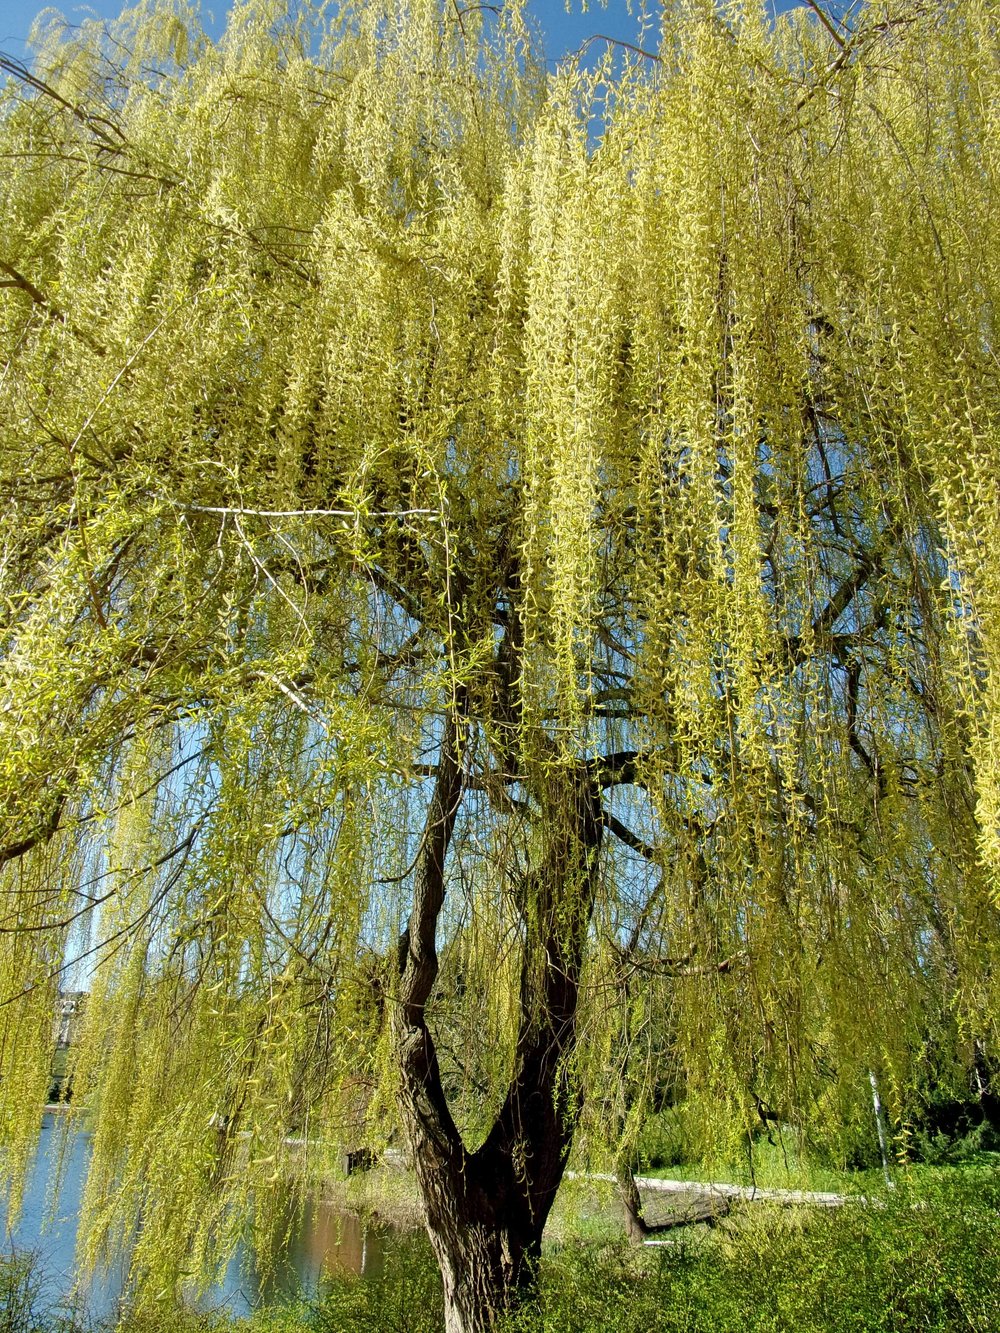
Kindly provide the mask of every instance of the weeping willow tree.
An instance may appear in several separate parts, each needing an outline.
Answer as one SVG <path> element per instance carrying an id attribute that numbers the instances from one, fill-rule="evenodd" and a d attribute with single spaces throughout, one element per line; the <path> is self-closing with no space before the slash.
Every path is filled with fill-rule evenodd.
<path id="1" fill-rule="evenodd" d="M 273 1188 L 301 1163 L 302 1141 L 378 1142 L 405 1132 L 444 1282 L 449 1330 L 482 1330 L 527 1287 L 576 1130 L 626 1155 L 666 1060 L 707 1152 L 738 1141 L 768 1108 L 819 1133 L 862 1115 L 872 1070 L 901 1125 L 931 1042 L 958 1074 L 996 1059 L 1000 811 L 1000 377 L 994 320 L 1000 277 L 1000 43 L 987 0 L 866 5 L 844 23 L 815 8 L 769 23 L 757 7 L 686 0 L 664 10 L 644 49 L 608 50 L 547 76 L 522 9 L 381 0 L 337 7 L 244 0 L 214 43 L 183 4 L 149 2 L 106 29 L 43 22 L 30 69 L 6 58 L 0 114 L 0 499 L 4 513 L 0 598 L 0 1132 L 15 1199 L 46 1089 L 55 995 L 68 974 L 90 995 L 73 1071 L 75 1104 L 94 1118 L 80 1257 L 93 1265 L 127 1244 L 136 1299 L 161 1299 L 181 1272 L 212 1271 L 247 1228 L 266 1227 Z"/>

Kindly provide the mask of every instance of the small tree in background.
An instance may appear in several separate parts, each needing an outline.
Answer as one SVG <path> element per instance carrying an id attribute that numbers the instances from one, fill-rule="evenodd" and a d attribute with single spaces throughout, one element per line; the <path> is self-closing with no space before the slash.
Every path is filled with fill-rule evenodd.
<path id="1" fill-rule="evenodd" d="M 91 1263 L 133 1234 L 132 1274 L 141 1300 L 223 1259 L 288 1168 L 287 1132 L 335 1139 L 362 1112 L 375 1144 L 398 1122 L 406 1133 L 444 1283 L 449 1330 L 482 1330 L 527 1287 L 581 1113 L 627 1157 L 655 1079 L 643 1057 L 665 1034 L 706 1149 L 739 1139 L 767 1106 L 819 1128 L 864 1113 L 872 1069 L 894 1114 L 905 1115 L 926 1031 L 949 1031 L 958 1064 L 993 1059 L 996 1029 L 1000 587 L 998 467 L 996 41 L 989 4 L 865 6 L 849 24 L 800 10 L 769 25 L 755 7 L 670 6 L 654 52 L 618 51 L 545 78 L 521 9 L 376 2 L 334 10 L 248 0 L 214 44 L 183 5 L 141 5 L 108 29 L 46 27 L 31 71 L 8 60 L 0 116 L 1 499 L 4 506 L 0 751 L 0 1128 L 14 1175 L 36 1136 L 58 980 L 68 967 L 89 993 L 73 1103 L 95 1113 L 82 1248 Z"/>

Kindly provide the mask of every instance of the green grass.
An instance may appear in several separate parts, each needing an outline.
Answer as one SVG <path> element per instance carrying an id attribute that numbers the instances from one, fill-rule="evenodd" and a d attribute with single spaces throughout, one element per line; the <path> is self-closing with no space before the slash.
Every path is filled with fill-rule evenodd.
<path id="1" fill-rule="evenodd" d="M 842 1171 L 799 1160 L 790 1151 L 786 1159 L 778 1150 L 770 1149 L 766 1152 L 756 1151 L 752 1165 L 748 1162 L 721 1164 L 708 1171 L 703 1163 L 679 1163 L 669 1166 L 656 1166 L 638 1171 L 638 1175 L 650 1178 L 697 1182 L 711 1181 L 758 1187 L 829 1192 L 852 1195 L 876 1192 L 885 1188 L 885 1178 L 881 1169 Z M 894 1178 L 900 1174 L 901 1168 L 894 1167 L 890 1169 Z"/>
<path id="2" fill-rule="evenodd" d="M 964 1329 L 987 1333 L 1000 1329 L 1000 1172 L 951 1170 L 909 1179 L 875 1203 L 830 1210 L 778 1208 L 755 1204 L 738 1209 L 718 1231 L 683 1234 L 668 1248 L 633 1250 L 604 1226 L 608 1214 L 597 1209 L 577 1232 L 548 1247 L 541 1265 L 538 1300 L 507 1322 L 505 1333 L 784 1333 L 950 1333 Z M 304 1327 L 318 1333 L 438 1333 L 444 1320 L 439 1281 L 423 1237 L 415 1236 L 392 1251 L 381 1281 L 337 1281 L 320 1303 L 260 1316 L 251 1333 L 287 1333 Z"/>
<path id="3" fill-rule="evenodd" d="M 787 1210 L 751 1205 L 736 1213 L 721 1231 L 707 1239 L 682 1238 L 670 1248 L 636 1252 L 619 1244 L 602 1248 L 569 1245 L 550 1255 L 542 1273 L 539 1302 L 508 1326 L 519 1333 L 644 1333 L 648 1330 L 695 1333 L 797 1333 L 800 1329 L 835 1333 L 910 1333 L 967 1329 L 987 1333 L 1000 1328 L 1000 1179 L 994 1174 L 976 1181 L 954 1175 L 915 1192 L 904 1185 L 875 1207 L 853 1205 L 837 1210 Z"/>
<path id="4" fill-rule="evenodd" d="M 872 1164 L 860 1169 L 841 1169 L 831 1163 L 828 1155 L 811 1148 L 792 1127 L 772 1126 L 769 1138 L 762 1133 L 755 1136 L 752 1150 L 735 1159 L 713 1165 L 700 1160 L 687 1160 L 689 1141 L 684 1108 L 676 1108 L 650 1116 L 639 1139 L 637 1175 L 684 1181 L 723 1181 L 740 1185 L 857 1194 L 877 1193 L 885 1187 L 885 1177 L 875 1152 Z M 1000 1169 L 1000 1152 L 984 1150 L 978 1146 L 976 1134 L 960 1140 L 949 1140 L 948 1152 L 939 1149 L 936 1156 L 925 1153 L 915 1161 L 890 1163 L 890 1176 L 897 1181 L 933 1181 L 953 1165 L 966 1169 Z"/>
<path id="5" fill-rule="evenodd" d="M 896 1189 L 873 1200 L 836 1209 L 784 1208 L 755 1204 L 738 1207 L 717 1230 L 680 1232 L 669 1247 L 632 1249 L 625 1244 L 599 1191 L 591 1194 L 592 1209 L 574 1230 L 568 1213 L 542 1258 L 538 1298 L 507 1321 L 503 1333 L 826 1333 L 995 1333 L 1000 1327 L 1000 1172 L 995 1168 L 911 1172 Z M 352 1333 L 438 1333 L 444 1322 L 440 1283 L 424 1236 L 404 1235 L 388 1254 L 379 1280 L 345 1279 L 332 1282 L 321 1300 L 273 1308 L 242 1322 L 165 1310 L 162 1315 L 123 1321 L 117 1333 Z M 14 1266 L 0 1267 L 0 1333 L 105 1333 L 46 1310 L 40 1285 L 23 1255 Z"/>

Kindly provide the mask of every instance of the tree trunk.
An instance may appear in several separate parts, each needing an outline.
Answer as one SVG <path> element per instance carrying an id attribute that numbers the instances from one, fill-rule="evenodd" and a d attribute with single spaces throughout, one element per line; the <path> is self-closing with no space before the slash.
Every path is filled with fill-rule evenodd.
<path id="1" fill-rule="evenodd" d="M 484 1144 L 468 1153 L 450 1112 L 424 1010 L 437 974 L 435 930 L 445 893 L 444 864 L 461 797 L 461 724 L 457 715 L 450 718 L 442 744 L 409 922 L 399 948 L 400 992 L 393 1019 L 393 1038 L 400 1074 L 398 1102 L 424 1206 L 426 1227 L 443 1277 L 447 1333 L 489 1333 L 500 1314 L 518 1304 L 533 1289 L 543 1230 L 564 1172 L 579 1111 L 569 1067 L 575 1043 L 580 971 L 594 897 L 601 832 L 600 793 L 584 763 L 571 775 L 543 864 L 525 887 L 520 1026 L 513 1074 L 505 1101 Z"/>
<path id="2" fill-rule="evenodd" d="M 458 1179 L 449 1171 L 427 1172 L 418 1168 L 427 1228 L 443 1279 L 446 1330 L 450 1333 L 479 1333 L 492 1328 L 499 1313 L 509 1310 L 533 1292 L 546 1214 L 531 1214 L 513 1176 L 511 1159 L 497 1164 L 500 1168 L 492 1183 L 486 1163 L 473 1154 L 466 1157 L 464 1178 Z"/>
<path id="3" fill-rule="evenodd" d="M 616 1165 L 615 1175 L 623 1207 L 626 1232 L 631 1244 L 642 1244 L 649 1234 L 649 1228 L 645 1221 L 640 1197 L 633 1172 L 628 1166 L 619 1161 Z"/>
<path id="4" fill-rule="evenodd" d="M 522 1285 L 520 1279 L 528 1269 L 524 1262 L 525 1250 L 518 1251 L 517 1239 L 512 1248 L 508 1246 L 509 1234 L 492 1219 L 488 1222 L 468 1223 L 446 1235 L 439 1231 L 432 1238 L 442 1275 L 444 1291 L 446 1333 L 479 1333 L 492 1327 L 499 1312 L 515 1305 Z"/>
<path id="5" fill-rule="evenodd" d="M 400 1106 L 424 1207 L 426 1227 L 443 1277 L 447 1333 L 487 1333 L 499 1314 L 515 1306 L 533 1291 L 543 1231 L 564 1171 L 577 1118 L 564 1065 L 575 1031 L 563 1025 L 559 1032 L 546 1025 L 522 1045 L 521 1059 L 504 1105 L 486 1141 L 476 1152 L 468 1152 L 454 1123 L 442 1089 L 434 1046 L 428 1029 L 397 1030 L 397 1050 L 401 1057 Z"/>

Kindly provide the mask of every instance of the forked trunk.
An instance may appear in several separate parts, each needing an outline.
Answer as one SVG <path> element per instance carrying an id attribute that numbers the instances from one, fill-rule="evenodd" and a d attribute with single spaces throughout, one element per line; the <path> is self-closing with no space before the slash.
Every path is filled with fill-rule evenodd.
<path id="1" fill-rule="evenodd" d="M 564 1073 L 567 1030 L 557 1042 L 549 1026 L 522 1050 L 519 1070 L 489 1137 L 476 1152 L 467 1152 L 443 1096 L 433 1044 L 426 1029 L 403 1036 L 398 1048 L 405 1055 L 400 1102 L 424 1207 L 426 1227 L 442 1274 L 447 1333 L 489 1333 L 501 1314 L 515 1307 L 533 1291 L 544 1227 L 563 1175 L 576 1119 Z"/>
<path id="2" fill-rule="evenodd" d="M 448 1333 L 490 1333 L 500 1314 L 514 1306 L 533 1285 L 543 1229 L 563 1175 L 579 1111 L 569 1070 L 576 1039 L 576 1021 L 584 943 L 594 900 L 602 822 L 599 785 L 585 762 L 567 775 L 553 809 L 545 858 L 523 884 L 519 904 L 524 929 L 520 1003 L 521 1015 L 512 1076 L 506 1098 L 486 1141 L 474 1152 L 467 1151 L 448 1104 L 424 1010 L 438 972 L 435 931 L 445 896 L 445 862 L 462 795 L 463 696 L 459 696 L 447 718 L 414 886 L 412 911 L 399 945 L 399 1000 L 393 1012 L 393 1039 L 400 1075 L 398 1103 L 423 1201 L 427 1229 L 441 1269 Z"/>

